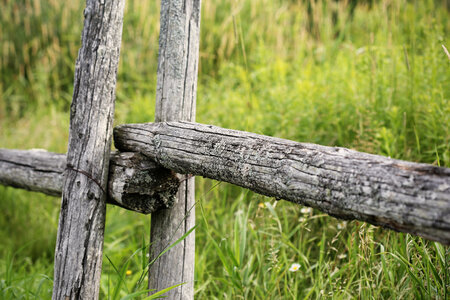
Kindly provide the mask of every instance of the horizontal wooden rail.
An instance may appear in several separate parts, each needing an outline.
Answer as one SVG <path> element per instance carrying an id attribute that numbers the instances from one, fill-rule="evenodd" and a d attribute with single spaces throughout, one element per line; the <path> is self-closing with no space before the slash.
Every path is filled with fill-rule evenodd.
<path id="1" fill-rule="evenodd" d="M 425 164 L 413 163 L 336 147 L 329 147 L 286 140 L 212 126 L 186 122 L 169 122 L 163 123 L 129 124 L 116 127 L 114 131 L 115 146 L 122 151 L 134 151 L 139 152 L 155 160 L 165 167 L 180 173 L 198 175 L 235 184 L 265 195 L 316 208 L 338 218 L 361 220 L 398 231 L 407 232 L 450 245 L 450 169 Z"/>
<path id="2" fill-rule="evenodd" d="M 167 208 L 172 206 L 180 183 L 175 173 L 156 164 L 147 158 L 137 153 L 122 152 L 124 153 L 112 153 L 110 159 L 108 190 L 107 202 L 134 211 L 146 214 L 153 212 L 161 208 Z M 63 173 L 66 169 L 66 155 L 39 150 L 18 150 L 0 149 L 0 184 L 44 193 L 49 195 L 60 196 L 63 182 Z M 91 176 L 83 170 L 76 170 L 87 176 Z"/>

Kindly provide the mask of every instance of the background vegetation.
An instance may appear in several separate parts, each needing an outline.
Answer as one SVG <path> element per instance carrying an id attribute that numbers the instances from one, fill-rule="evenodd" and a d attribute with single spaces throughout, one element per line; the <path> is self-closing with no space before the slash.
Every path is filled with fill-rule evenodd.
<path id="1" fill-rule="evenodd" d="M 450 167 L 450 83 L 449 60 L 440 45 L 449 47 L 450 27 L 448 1 L 416 0 L 360 1 L 352 10 L 352 1 L 252 0 L 203 0 L 197 121 L 305 142 L 345 147 L 402 159 Z M 300 299 L 304 298 L 417 299 L 425 298 L 446 299 L 450 293 L 450 248 L 409 235 L 384 230 L 359 222 L 343 222 L 314 211 L 258 195 L 227 184 L 197 179 L 196 278 L 196 299 Z M 72 94 L 74 64 L 80 44 L 84 3 L 80 1 L 34 0 L 2 0 L 0 7 L 0 148 L 42 148 L 59 152 L 66 152 L 68 133 L 68 110 Z M 0 186 L 0 299 L 49 299 L 51 294 L 53 257 L 60 199 Z M 153 121 L 156 78 L 159 20 L 159 4 L 155 1 L 128 0 L 125 16 L 123 40 L 117 90 L 116 124 Z M 149 218 L 108 206 L 101 294 L 101 299 L 116 299 L 145 288 L 146 255 L 149 239 Z M 295 262 L 301 265 L 296 272 L 288 271 Z"/>

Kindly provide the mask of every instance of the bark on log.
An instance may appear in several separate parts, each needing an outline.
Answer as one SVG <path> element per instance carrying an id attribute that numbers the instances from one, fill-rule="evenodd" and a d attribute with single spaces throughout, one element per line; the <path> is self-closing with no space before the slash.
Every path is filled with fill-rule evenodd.
<path id="1" fill-rule="evenodd" d="M 127 209 L 147 214 L 155 212 L 162 209 L 170 208 L 174 205 L 180 181 L 174 172 L 159 165 L 141 155 L 135 156 L 139 153 L 122 152 L 113 154 L 110 161 L 109 171 L 108 194 L 111 195 L 111 203 Z"/>
<path id="2" fill-rule="evenodd" d="M 123 151 L 137 151 L 155 160 L 165 167 L 180 173 L 198 175 L 235 184 L 265 195 L 316 208 L 338 218 L 362 220 L 372 224 L 417 235 L 446 244 L 450 244 L 450 169 L 425 164 L 413 163 L 336 147 L 329 147 L 292 141 L 206 125 L 186 122 L 171 122 L 167 123 L 130 124 L 114 128 L 115 147 Z"/>
<path id="3" fill-rule="evenodd" d="M 67 159 L 67 169 L 63 186 L 62 200 L 55 254 L 55 266 L 53 292 L 53 299 L 98 299 L 99 292 L 106 207 L 106 192 L 114 108 L 116 79 L 121 41 L 124 5 L 124 0 L 111 1 L 97 0 L 87 0 L 84 12 L 84 26 L 82 34 L 82 44 L 75 67 L 75 74 L 73 98 L 70 110 L 70 126 Z"/>
<path id="4" fill-rule="evenodd" d="M 173 206 L 179 185 L 179 180 L 173 172 L 158 165 L 139 153 L 123 152 L 121 153 L 111 153 L 108 181 L 108 191 L 107 203 L 140 213 L 148 214 L 163 208 L 169 208 Z M 20 150 L 0 149 L 0 184 L 37 192 L 41 192 L 48 195 L 61 196 L 64 172 L 66 168 L 66 155 L 39 149 L 27 150 Z"/>
<path id="5" fill-rule="evenodd" d="M 181 120 L 194 121 L 195 117 L 199 46 L 200 16 L 200 0 L 161 0 L 161 26 L 160 30 L 155 121 L 176 121 Z M 149 289 L 160 290 L 181 283 L 186 283 L 181 286 L 172 290 L 165 294 L 169 299 L 193 300 L 194 289 L 195 237 L 195 233 L 191 232 L 186 238 L 154 262 L 149 268 Z M 151 218 L 151 235 L 150 260 L 154 259 L 167 247 L 195 226 L 195 183 L 193 177 L 182 182 L 178 191 L 177 202 L 172 209 L 155 212 Z"/>

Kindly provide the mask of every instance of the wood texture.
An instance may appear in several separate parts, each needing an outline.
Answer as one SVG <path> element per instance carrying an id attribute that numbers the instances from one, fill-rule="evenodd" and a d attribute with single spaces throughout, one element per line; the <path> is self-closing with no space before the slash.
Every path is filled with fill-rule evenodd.
<path id="1" fill-rule="evenodd" d="M 316 208 L 338 218 L 361 220 L 398 231 L 407 232 L 446 244 L 450 244 L 450 169 L 425 164 L 413 163 L 336 147 L 327 147 L 313 144 L 301 143 L 239 131 L 188 122 L 170 122 L 168 123 L 128 124 L 115 128 L 114 138 L 116 147 L 124 151 L 138 151 L 151 158 L 168 168 L 180 173 L 198 175 L 235 184 L 265 195 Z"/>
<path id="2" fill-rule="evenodd" d="M 138 153 L 124 152 L 122 153 L 111 153 L 108 180 L 108 191 L 107 203 L 140 213 L 148 214 L 160 209 L 173 207 L 179 185 L 179 180 L 172 171 L 161 167 L 151 160 Z M 23 150 L 0 149 L 0 184 L 56 196 L 61 196 L 64 172 L 66 168 L 66 155 L 46 151 L 41 149 Z"/>
<path id="3" fill-rule="evenodd" d="M 197 80 L 200 19 L 200 0 L 161 0 L 161 26 L 160 30 L 155 117 L 155 122 L 164 121 L 184 120 L 195 121 Z M 170 299 L 193 299 L 194 287 L 195 238 L 194 231 L 189 236 L 158 259 L 149 268 L 149 289 L 160 290 L 181 283 L 186 283 L 165 294 Z M 152 214 L 151 225 L 151 238 L 150 255 L 151 261 L 167 247 L 182 236 L 195 225 L 195 186 L 194 177 L 183 181 L 178 192 L 178 200 L 172 209 L 160 211 Z"/>
<path id="4" fill-rule="evenodd" d="M 53 299 L 98 299 L 102 261 L 102 253 L 106 207 L 106 192 L 114 108 L 116 79 L 121 41 L 124 5 L 124 0 L 111 1 L 97 0 L 87 0 L 84 12 L 84 26 L 82 34 L 82 44 L 75 67 L 74 91 L 70 112 L 70 125 L 66 172 L 63 187 L 61 208 L 55 254 L 55 266 L 53 292 Z"/>
<path id="5" fill-rule="evenodd" d="M 53 153 L 42 149 L 22 150 L 0 149 L 0 184 L 13 187 L 37 192 L 41 192 L 48 195 L 57 196 L 61 196 L 63 181 L 63 175 L 66 165 L 66 156 L 63 154 Z"/>
<path id="6" fill-rule="evenodd" d="M 158 165 L 153 161 L 137 153 L 124 152 L 113 154 L 110 161 L 109 172 L 108 193 L 111 201 L 106 202 L 134 211 L 147 214 L 155 212 L 161 209 L 169 208 L 173 206 L 176 200 L 176 195 L 180 185 L 180 181 L 174 172 Z"/>

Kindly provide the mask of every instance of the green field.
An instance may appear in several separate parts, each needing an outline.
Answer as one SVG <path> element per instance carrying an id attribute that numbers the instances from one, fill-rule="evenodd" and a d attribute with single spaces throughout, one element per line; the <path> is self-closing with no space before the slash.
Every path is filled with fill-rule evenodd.
<path id="1" fill-rule="evenodd" d="M 345 147 L 390 157 L 450 167 L 450 61 L 441 46 L 450 47 L 450 13 L 446 0 L 403 0 L 361 1 L 351 15 L 348 1 L 316 1 L 308 6 L 304 0 L 203 0 L 197 114 L 198 122 L 306 142 Z M 228 184 L 197 178 L 197 210 L 195 288 L 195 299 L 450 299 L 450 247 L 409 235 L 381 229 L 362 222 L 343 222 L 317 211 L 258 195 Z M 80 44 L 84 3 L 80 1 L 34 0 L 0 0 L 0 148 L 43 148 L 57 152 L 65 152 L 67 146 L 70 102 L 72 97 L 74 64 Z M 53 257 L 59 213 L 60 199 L 0 186 L 0 299 L 50 299 L 53 273 Z M 152 122 L 154 117 L 159 20 L 159 1 L 128 0 L 125 14 L 123 40 L 118 78 L 115 123 Z M 146 289 L 145 277 L 149 236 L 150 218 L 108 205 L 100 299 L 120 299 L 134 292 Z M 294 263 L 301 265 L 296 272 L 289 270 Z"/>

